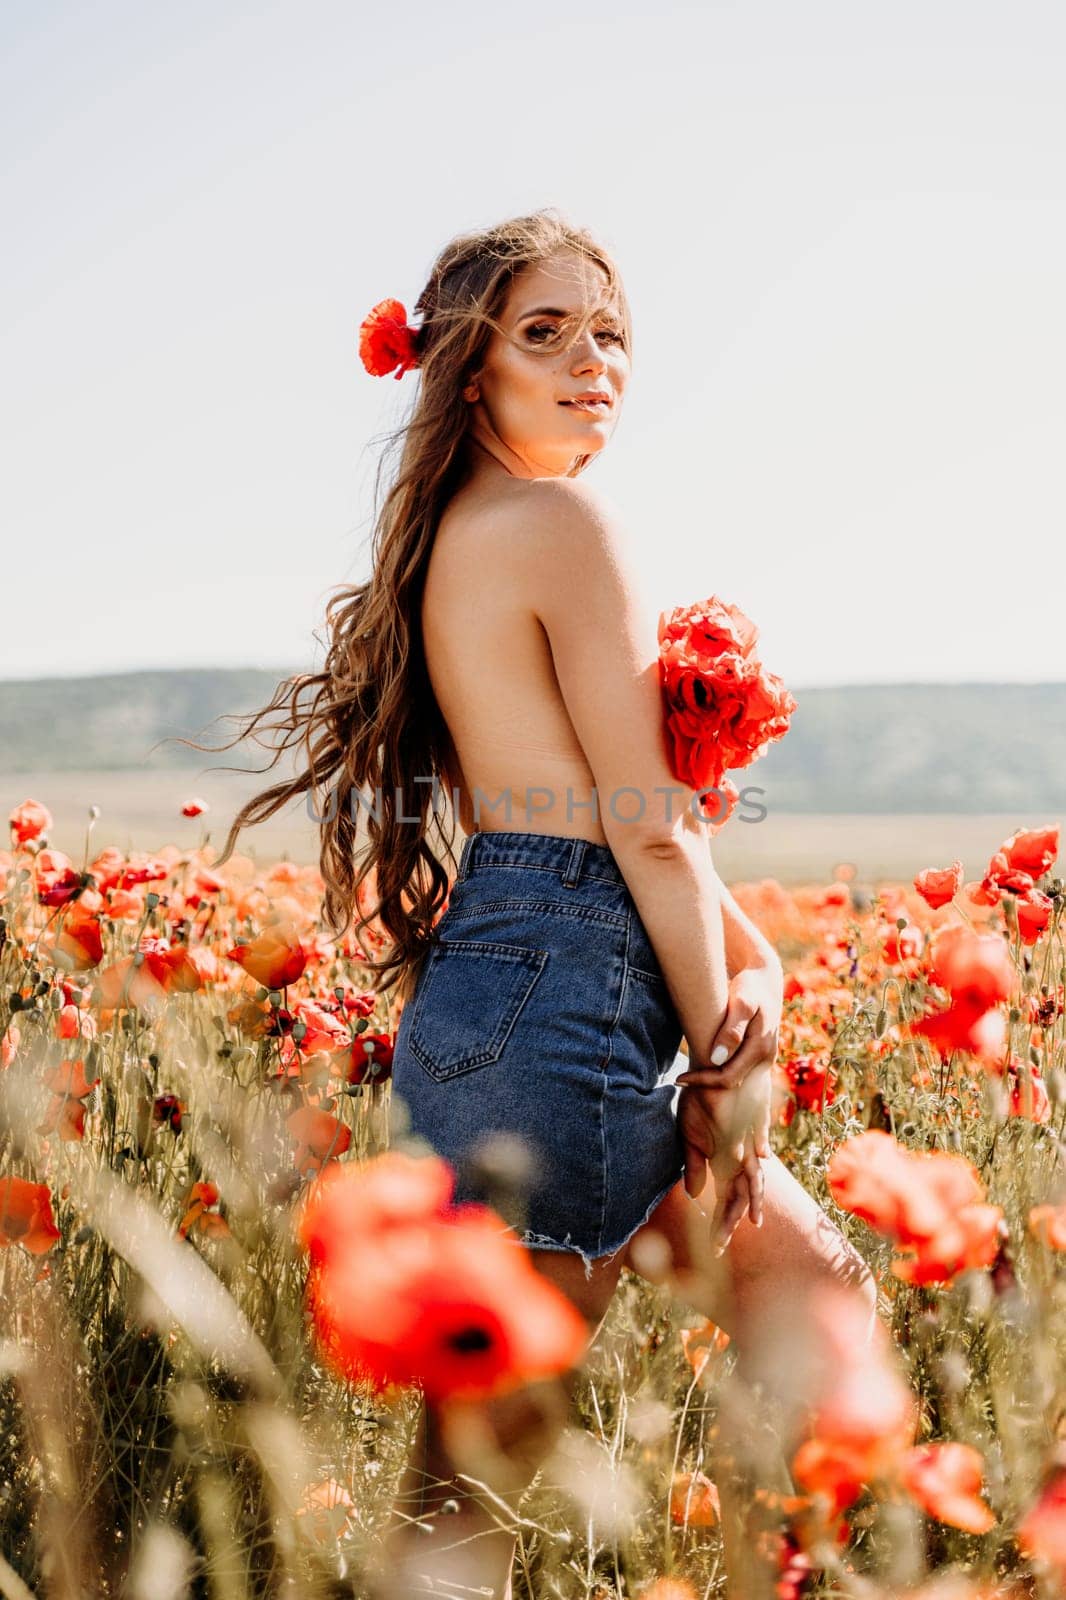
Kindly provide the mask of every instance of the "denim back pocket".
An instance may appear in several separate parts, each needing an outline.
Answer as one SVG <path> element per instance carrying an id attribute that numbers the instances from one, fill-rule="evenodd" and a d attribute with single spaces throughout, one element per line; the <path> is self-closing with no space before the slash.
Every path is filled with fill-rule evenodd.
<path id="1" fill-rule="evenodd" d="M 410 1051 L 431 1078 L 441 1082 L 498 1060 L 547 963 L 549 952 L 516 945 L 441 937 L 430 950 L 413 1004 L 409 1040 Z"/>

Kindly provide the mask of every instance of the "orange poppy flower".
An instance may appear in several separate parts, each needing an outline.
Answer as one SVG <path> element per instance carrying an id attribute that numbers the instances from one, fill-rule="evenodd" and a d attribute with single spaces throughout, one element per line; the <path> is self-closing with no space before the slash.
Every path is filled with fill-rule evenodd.
<path id="1" fill-rule="evenodd" d="M 317 1171 L 327 1162 L 334 1160 L 349 1148 L 351 1141 L 351 1129 L 333 1114 L 310 1107 L 301 1107 L 286 1117 L 286 1124 L 296 1141 L 294 1164 L 298 1172 L 304 1173 L 310 1166 Z"/>
<path id="2" fill-rule="evenodd" d="M 1033 1236 L 1049 1248 L 1066 1252 L 1066 1205 L 1039 1204 L 1030 1208 L 1028 1215 L 1028 1227 Z"/>
<path id="3" fill-rule="evenodd" d="M 300 1519 L 300 1527 L 313 1541 L 323 1544 L 333 1544 L 345 1536 L 356 1513 L 355 1502 L 346 1488 L 335 1479 L 330 1478 L 306 1487 L 295 1513 Z"/>
<path id="4" fill-rule="evenodd" d="M 1052 1113 L 1048 1090 L 1038 1067 L 1031 1063 L 1027 1065 L 1016 1057 L 1012 1057 L 1007 1067 L 1008 1099 L 1008 1115 L 1026 1118 L 1032 1122 L 1042 1124 L 1050 1121 Z"/>
<path id="5" fill-rule="evenodd" d="M 33 841 L 50 831 L 54 825 L 52 815 L 44 805 L 34 799 L 27 799 L 12 810 L 9 816 L 9 823 L 14 845 L 22 845 Z"/>
<path id="6" fill-rule="evenodd" d="M 730 1343 L 730 1336 L 711 1320 L 707 1320 L 698 1328 L 681 1328 L 679 1335 L 685 1357 L 697 1375 L 702 1373 L 713 1351 L 721 1352 L 727 1348 Z"/>
<path id="7" fill-rule="evenodd" d="M 239 943 L 226 953 L 230 959 L 238 962 L 251 977 L 268 989 L 280 989 L 299 980 L 307 965 L 307 951 L 292 931 L 280 926 L 265 929 L 255 938 L 247 943 Z"/>
<path id="8" fill-rule="evenodd" d="M 670 1497 L 670 1516 L 673 1523 L 695 1527 L 714 1527 L 719 1523 L 721 1516 L 719 1495 L 716 1485 L 700 1471 L 677 1474 L 673 1480 Z"/>
<path id="9" fill-rule="evenodd" d="M 984 1465 L 980 1452 L 966 1444 L 944 1441 L 914 1447 L 904 1455 L 900 1469 L 900 1480 L 914 1500 L 930 1515 L 940 1521 L 974 1534 L 983 1534 L 995 1525 L 996 1518 L 980 1496 Z"/>
<path id="10" fill-rule="evenodd" d="M 836 1202 L 912 1252 L 906 1259 L 896 1259 L 892 1265 L 893 1275 L 913 1283 L 944 1283 L 963 1270 L 991 1265 L 996 1255 L 1003 1223 L 1002 1208 L 984 1203 L 984 1188 L 974 1168 L 963 1156 L 951 1153 L 909 1151 L 882 1130 L 872 1129 L 841 1144 L 834 1153 L 827 1168 L 827 1183 Z"/>
<path id="11" fill-rule="evenodd" d="M 42 1081 L 53 1092 L 43 1120 L 36 1130 L 44 1136 L 57 1131 L 61 1142 L 83 1141 L 86 1109 L 82 1102 L 90 1095 L 99 1079 L 87 1080 L 82 1060 L 60 1062 L 46 1068 L 42 1074 Z"/>
<path id="12" fill-rule="evenodd" d="M 75 902 L 64 918 L 63 925 L 55 937 L 52 948 L 67 956 L 74 970 L 85 971 L 99 964 L 103 956 L 102 930 L 99 917 L 81 906 L 80 902 Z"/>
<path id="13" fill-rule="evenodd" d="M 840 1284 L 820 1289 L 812 1299 L 810 1317 L 790 1352 L 798 1404 L 803 1408 L 808 1436 L 797 1451 L 791 1469 L 800 1488 L 828 1499 L 831 1518 L 837 1518 L 856 1497 L 864 1484 L 892 1475 L 903 1452 L 913 1444 L 918 1411 L 912 1391 L 897 1367 L 892 1345 L 883 1323 L 871 1317 L 866 1302 Z"/>
<path id="14" fill-rule="evenodd" d="M 183 1238 L 194 1228 L 208 1237 L 228 1237 L 231 1233 L 228 1224 L 221 1214 L 211 1208 L 217 1206 L 220 1197 L 218 1187 L 212 1182 L 203 1181 L 192 1184 L 186 1203 L 186 1210 L 176 1232 Z"/>
<path id="15" fill-rule="evenodd" d="M 636 1600 L 699 1600 L 699 1593 L 688 1580 L 682 1578 L 663 1576 L 652 1581 L 650 1585 L 641 1589 Z"/>
<path id="16" fill-rule="evenodd" d="M 34 859 L 33 868 L 37 898 L 40 904 L 55 907 L 65 904 L 76 895 L 82 884 L 81 875 L 74 868 L 69 856 L 59 850 L 41 849 Z"/>
<path id="17" fill-rule="evenodd" d="M 1060 1579 L 1066 1583 L 1066 1466 L 1057 1465 L 1052 1471 L 1037 1498 L 1018 1526 L 1016 1537 L 1019 1548 L 1028 1556 L 1057 1571 Z"/>
<path id="18" fill-rule="evenodd" d="M 0 1178 L 0 1247 L 20 1244 L 33 1254 L 46 1254 L 62 1235 L 55 1223 L 52 1208 L 52 1197 L 47 1185 L 39 1184 L 15 1176 Z"/>

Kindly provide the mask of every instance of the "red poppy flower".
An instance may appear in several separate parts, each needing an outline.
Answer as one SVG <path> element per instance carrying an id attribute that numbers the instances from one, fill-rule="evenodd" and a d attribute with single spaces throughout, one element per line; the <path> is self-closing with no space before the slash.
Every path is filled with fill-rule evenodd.
<path id="1" fill-rule="evenodd" d="M 806 1438 L 792 1461 L 792 1476 L 805 1491 L 826 1496 L 833 1519 L 857 1498 L 864 1484 L 893 1475 L 903 1452 L 912 1446 L 918 1411 L 911 1389 L 898 1370 L 885 1325 L 871 1316 L 868 1304 L 839 1284 L 820 1289 L 812 1301 L 810 1324 L 789 1348 L 798 1400 L 807 1411 Z"/>
<path id="2" fill-rule="evenodd" d="M 1007 1067 L 1006 1075 L 1008 1087 L 1008 1115 L 1026 1118 L 1032 1122 L 1042 1124 L 1050 1121 L 1052 1113 L 1047 1087 L 1038 1067 L 1029 1062 L 1028 1067 L 1016 1057 L 1012 1057 Z"/>
<path id="3" fill-rule="evenodd" d="M 1034 888 L 1016 900 L 1016 912 L 1020 938 L 1022 943 L 1028 946 L 1034 945 L 1049 924 L 1055 904 L 1049 896 Z"/>
<path id="4" fill-rule="evenodd" d="M 51 1193 L 46 1185 L 38 1184 L 15 1176 L 0 1178 L 0 1247 L 20 1244 L 33 1254 L 46 1254 L 62 1235 L 53 1218 Z"/>
<path id="5" fill-rule="evenodd" d="M 1066 1580 L 1066 1466 L 1057 1465 L 1052 1471 L 1036 1500 L 1019 1524 L 1016 1536 L 1018 1545 L 1024 1554 L 1039 1561 L 1056 1570 L 1060 1579 Z"/>
<path id="6" fill-rule="evenodd" d="M 81 875 L 73 867 L 69 857 L 64 852 L 42 848 L 34 859 L 34 872 L 36 884 L 37 898 L 40 904 L 54 907 L 63 905 L 77 894 L 82 884 Z"/>
<path id="7" fill-rule="evenodd" d="M 72 905 L 53 941 L 52 948 L 66 956 L 73 970 L 85 971 L 99 964 L 103 955 L 103 942 L 101 924 L 96 914 L 84 908 L 79 900 Z"/>
<path id="8" fill-rule="evenodd" d="M 335 1159 L 349 1148 L 351 1141 L 351 1129 L 333 1114 L 311 1107 L 301 1107 L 286 1118 L 286 1124 L 295 1140 L 294 1166 L 301 1175 L 310 1167 L 318 1170 L 327 1162 Z"/>
<path id="9" fill-rule="evenodd" d="M 821 1113 L 835 1098 L 835 1078 L 830 1069 L 830 1060 L 811 1054 L 792 1057 L 781 1065 L 793 1097 L 785 1106 L 781 1120 L 783 1126 L 789 1126 L 794 1118 L 796 1107 Z"/>
<path id="10" fill-rule="evenodd" d="M 1041 829 L 1020 830 L 1010 836 L 1000 848 L 1011 869 L 1027 873 L 1035 880 L 1047 873 L 1058 857 L 1060 826 L 1056 824 Z"/>
<path id="11" fill-rule="evenodd" d="M 228 1237 L 231 1233 L 228 1224 L 221 1214 L 211 1208 L 217 1206 L 220 1197 L 218 1188 L 214 1183 L 203 1181 L 192 1184 L 186 1203 L 186 1209 L 177 1231 L 179 1236 L 184 1238 L 193 1228 L 208 1237 Z"/>
<path id="12" fill-rule="evenodd" d="M 963 925 L 952 924 L 941 929 L 935 937 L 930 952 L 930 975 L 933 983 L 948 990 L 956 1001 L 967 1001 L 987 1007 L 1009 998 L 1017 982 L 1017 974 L 1004 939 L 996 934 L 976 934 Z"/>
<path id="13" fill-rule="evenodd" d="M 989 1266 L 996 1257 L 1003 1220 L 1002 1208 L 985 1203 L 984 1188 L 976 1171 L 963 1156 L 951 1153 L 909 1151 L 883 1130 L 871 1129 L 842 1143 L 833 1154 L 827 1169 L 828 1186 L 836 1202 L 909 1250 L 908 1256 L 892 1261 L 892 1274 L 913 1283 L 944 1283 L 968 1268 Z"/>
<path id="14" fill-rule="evenodd" d="M 996 1518 L 980 1496 L 984 1464 L 980 1451 L 961 1443 L 946 1441 L 913 1447 L 904 1456 L 900 1470 L 901 1481 L 915 1501 L 930 1515 L 940 1521 L 974 1534 L 983 1534 L 995 1525 Z"/>
<path id="15" fill-rule="evenodd" d="M 207 802 L 196 796 L 186 801 L 181 808 L 181 814 L 188 818 L 195 818 L 210 809 Z"/>
<path id="16" fill-rule="evenodd" d="M 921 954 L 923 943 L 923 933 L 918 925 L 909 922 L 901 929 L 894 924 L 888 927 L 881 936 L 881 948 L 884 959 L 891 964 L 901 964 L 909 960 L 913 960 Z"/>
<path id="17" fill-rule="evenodd" d="M 408 325 L 406 308 L 399 300 L 388 298 L 376 304 L 359 327 L 359 355 L 367 372 L 375 376 L 384 376 L 394 371 L 398 380 L 405 372 L 420 365 L 416 343 L 417 331 Z"/>
<path id="18" fill-rule="evenodd" d="M 516 1234 L 486 1207 L 469 1204 L 411 1226 L 388 1229 L 382 1241 L 356 1228 L 348 1250 L 311 1268 L 306 1296 L 321 1357 L 343 1376 L 377 1386 L 420 1384 L 429 1400 L 484 1397 L 575 1366 L 586 1350 L 587 1330 L 584 1319 L 563 1293 L 534 1269 Z"/>
<path id="19" fill-rule="evenodd" d="M 296 1219 L 296 1236 L 315 1263 L 342 1254 L 351 1239 L 355 1224 L 366 1236 L 379 1237 L 388 1229 L 407 1227 L 442 1213 L 449 1204 L 455 1185 L 455 1174 L 447 1162 L 437 1156 L 415 1157 L 391 1150 L 368 1161 L 335 1166 L 312 1181 Z"/>
<path id="20" fill-rule="evenodd" d="M 1049 1248 L 1066 1252 L 1066 1205 L 1039 1204 L 1030 1208 L 1027 1221 L 1030 1232 Z"/>
<path id="21" fill-rule="evenodd" d="M 926 1038 L 942 1058 L 947 1059 L 956 1050 L 963 1050 L 989 1065 L 997 1063 L 1003 1055 L 1007 1033 L 1006 1017 L 997 1009 L 960 1001 L 942 1011 L 929 1013 L 913 1022 L 902 1025 L 914 1036 Z"/>
<path id="22" fill-rule="evenodd" d="M 311 1256 L 307 1303 L 319 1348 L 338 1372 L 379 1385 L 420 1383 L 430 1398 L 491 1393 L 575 1365 L 587 1343 L 586 1325 L 567 1298 L 533 1268 L 516 1234 L 486 1206 L 449 1204 L 456 1176 L 440 1157 L 413 1158 L 395 1150 L 362 1163 L 347 1163 L 313 1180 L 296 1220 L 296 1235 Z"/>
<path id="23" fill-rule="evenodd" d="M 954 859 L 950 867 L 942 869 L 931 868 L 925 869 L 917 874 L 913 881 L 914 888 L 932 909 L 937 909 L 953 900 L 961 887 L 963 875 L 963 865 L 960 859 Z"/>
<path id="24" fill-rule="evenodd" d="M 280 989 L 299 980 L 307 966 L 308 952 L 292 931 L 279 925 L 265 929 L 249 943 L 240 943 L 227 952 L 228 958 L 240 964 L 249 975 L 268 989 Z"/>
<path id="25" fill-rule="evenodd" d="M 32 799 L 27 799 L 12 810 L 8 819 L 14 844 L 21 845 L 31 842 L 49 832 L 53 826 L 53 817 L 44 805 Z"/>
<path id="26" fill-rule="evenodd" d="M 168 1093 L 154 1096 L 152 1114 L 153 1120 L 167 1127 L 176 1135 L 182 1131 L 182 1117 L 185 1107 L 175 1095 Z"/>
<path id="27" fill-rule="evenodd" d="M 658 629 L 660 682 L 671 768 L 678 781 L 695 790 L 722 786 L 727 769 L 747 766 L 765 752 L 770 743 L 785 736 L 796 703 L 779 678 L 766 672 L 753 653 L 759 630 L 739 608 L 714 597 L 660 615 Z"/>
<path id="28" fill-rule="evenodd" d="M 351 1084 L 370 1082 L 381 1084 L 390 1077 L 394 1051 L 394 1038 L 391 1034 L 364 1032 L 356 1037 L 351 1046 L 349 1071 L 347 1081 Z"/>

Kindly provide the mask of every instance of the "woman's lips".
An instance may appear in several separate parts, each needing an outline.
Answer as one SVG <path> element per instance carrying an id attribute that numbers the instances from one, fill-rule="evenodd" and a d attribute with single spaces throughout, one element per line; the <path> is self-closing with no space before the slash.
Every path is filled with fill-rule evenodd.
<path id="1" fill-rule="evenodd" d="M 602 414 L 610 409 L 610 402 L 606 400 L 572 400 L 559 402 L 561 404 L 577 410 L 598 414 Z"/>

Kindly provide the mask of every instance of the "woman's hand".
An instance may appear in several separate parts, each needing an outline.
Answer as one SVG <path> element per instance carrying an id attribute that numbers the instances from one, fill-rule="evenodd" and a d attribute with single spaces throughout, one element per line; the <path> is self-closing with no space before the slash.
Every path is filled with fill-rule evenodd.
<path id="1" fill-rule="evenodd" d="M 726 1014 L 714 1039 L 706 1061 L 697 1061 L 675 1080 L 682 1085 L 691 1084 L 720 1093 L 738 1088 L 752 1070 L 763 1065 L 772 1067 L 777 1057 L 779 1029 L 783 1004 L 783 971 L 777 958 L 769 962 L 743 968 L 730 981 Z M 760 1155 L 769 1155 L 769 1114 L 758 1147 Z M 713 1065 L 713 1057 L 721 1051 L 727 1052 L 722 1065 Z M 693 1043 L 688 1041 L 691 1060 Z"/>
<path id="2" fill-rule="evenodd" d="M 768 1116 L 770 1073 L 769 1067 L 752 1072 L 740 1090 L 706 1096 L 696 1087 L 682 1087 L 677 1104 L 677 1122 L 685 1153 L 685 1187 L 690 1197 L 697 1198 L 704 1189 L 708 1165 L 714 1178 L 717 1220 L 716 1254 L 720 1254 L 728 1247 L 736 1227 L 747 1212 L 756 1226 L 761 1226 L 764 1180 L 761 1158 L 757 1153 L 754 1126 L 761 1118 L 764 1080 Z"/>

